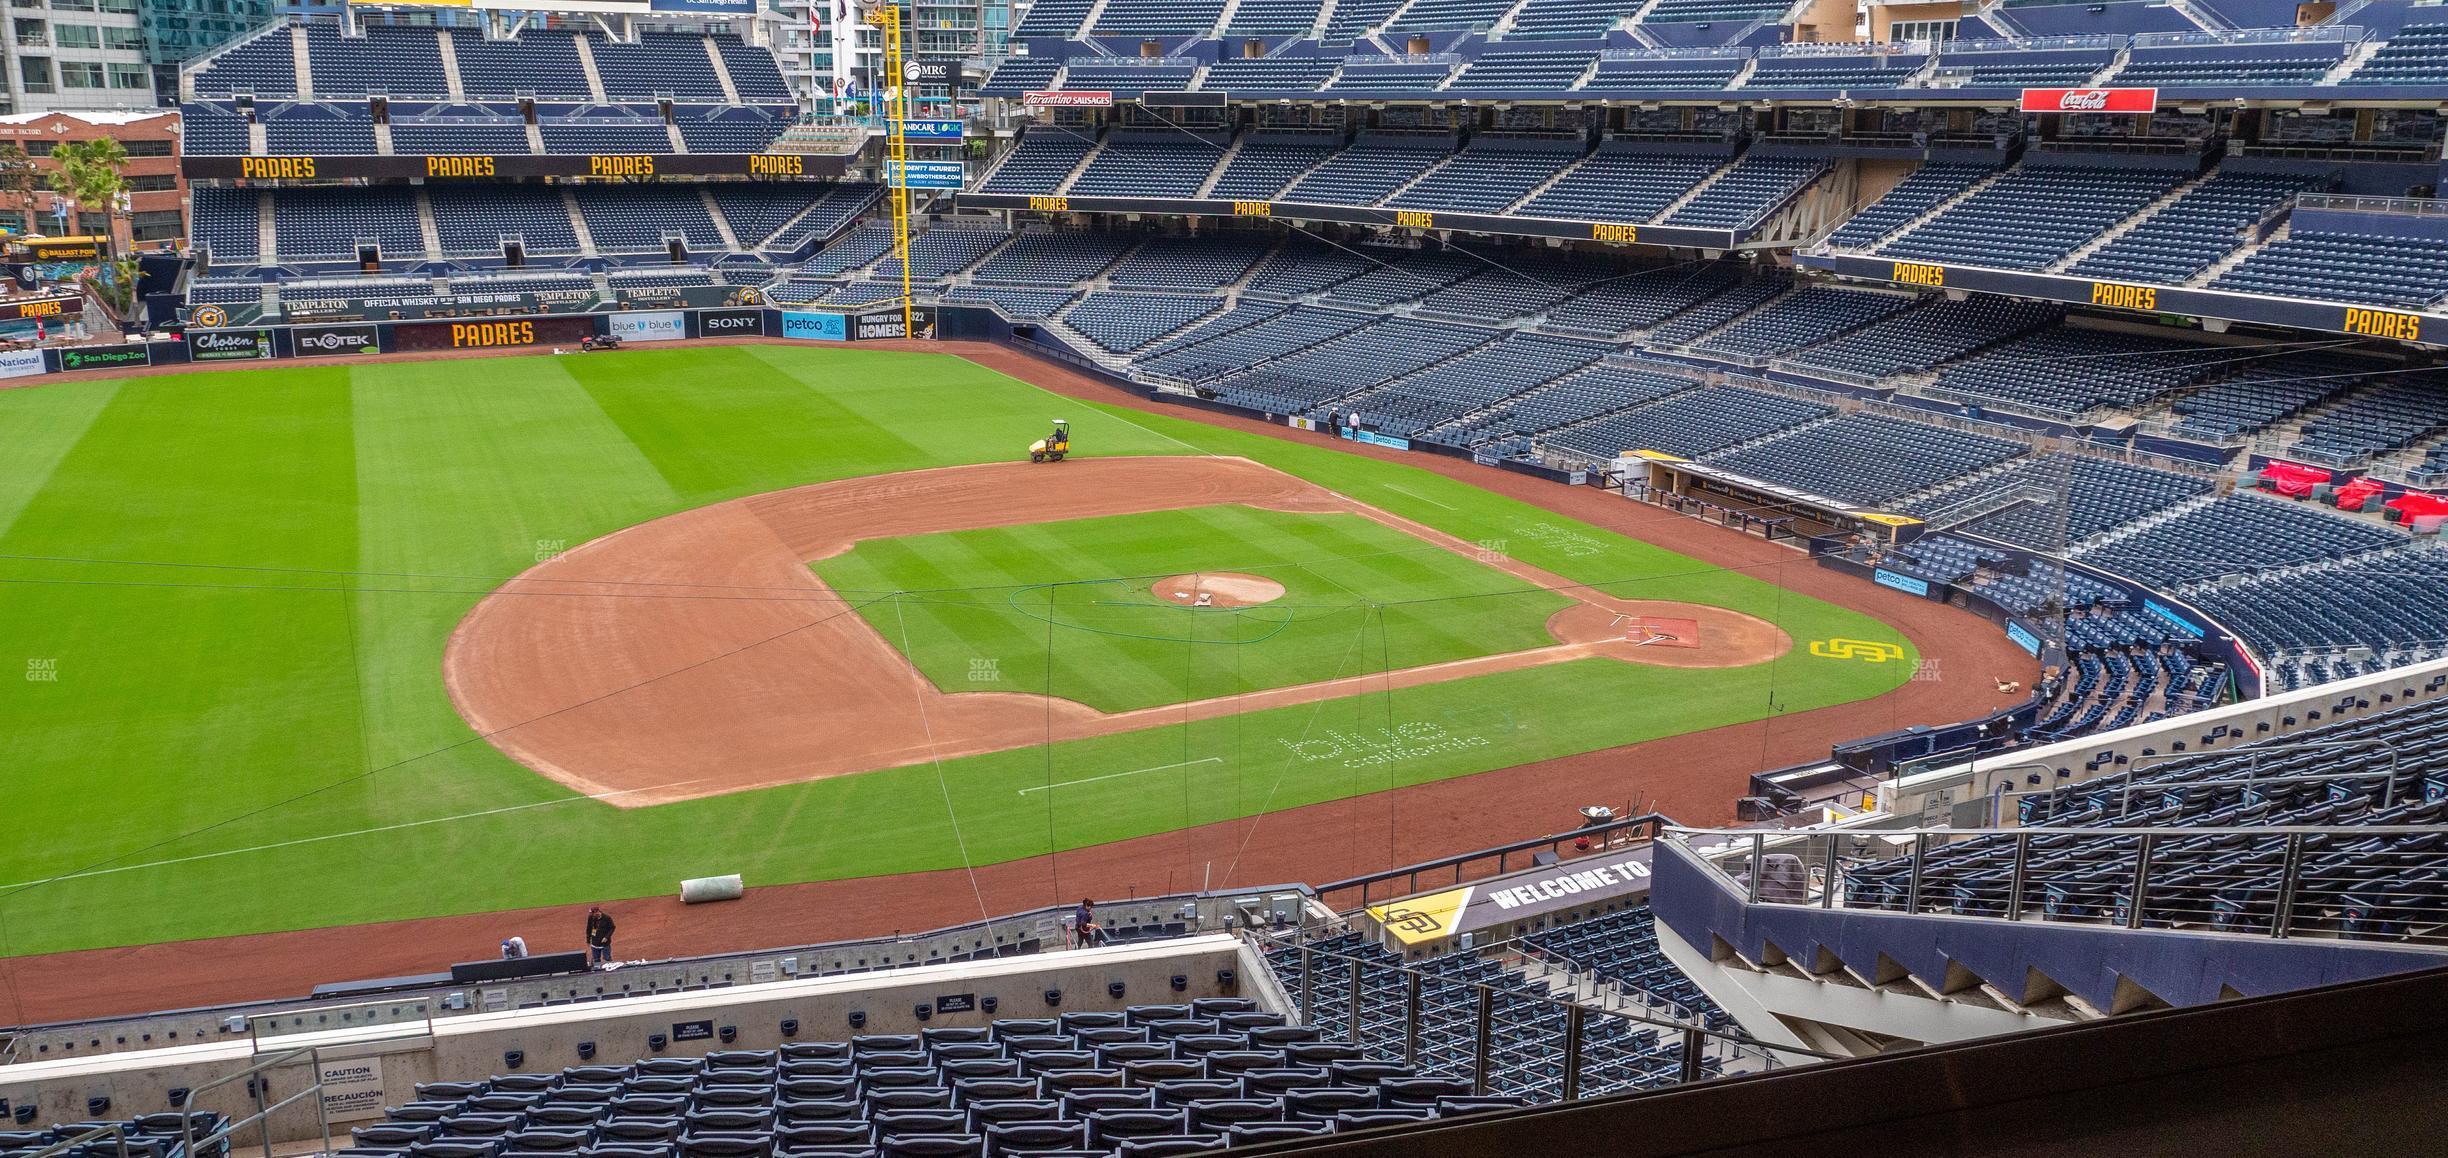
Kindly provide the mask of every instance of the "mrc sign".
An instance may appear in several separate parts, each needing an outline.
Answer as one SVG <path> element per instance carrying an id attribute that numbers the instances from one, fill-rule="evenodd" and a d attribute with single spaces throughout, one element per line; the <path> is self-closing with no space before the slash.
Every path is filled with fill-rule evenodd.
<path id="1" fill-rule="evenodd" d="M 2155 111 L 2158 101 L 2156 87 L 2134 88 L 2024 88 L 2021 93 L 2020 110 L 2027 113 L 2113 114 L 2148 114 Z"/>

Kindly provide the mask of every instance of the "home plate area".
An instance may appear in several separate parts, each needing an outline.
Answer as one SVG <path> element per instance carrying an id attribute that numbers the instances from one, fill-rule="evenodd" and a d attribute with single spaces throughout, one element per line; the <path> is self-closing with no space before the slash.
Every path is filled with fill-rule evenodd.
<path id="1" fill-rule="evenodd" d="M 1699 647 L 1699 625 L 1696 619 L 1620 614 L 1615 618 L 1615 625 L 1622 628 L 1622 639 L 1638 646 L 1646 646 L 1694 649 Z"/>

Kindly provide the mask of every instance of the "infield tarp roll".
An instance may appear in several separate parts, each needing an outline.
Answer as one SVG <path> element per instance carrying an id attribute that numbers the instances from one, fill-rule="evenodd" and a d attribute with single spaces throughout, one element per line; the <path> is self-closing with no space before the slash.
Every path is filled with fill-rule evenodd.
<path id="1" fill-rule="evenodd" d="M 730 875 L 683 880 L 681 887 L 681 898 L 687 905 L 740 899 L 744 892 L 743 879 L 738 873 Z"/>

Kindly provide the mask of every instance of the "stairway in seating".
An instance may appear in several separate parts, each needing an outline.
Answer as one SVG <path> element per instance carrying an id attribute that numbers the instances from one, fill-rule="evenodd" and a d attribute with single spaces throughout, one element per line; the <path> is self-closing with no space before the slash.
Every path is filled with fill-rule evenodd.
<path id="1" fill-rule="evenodd" d="M 466 101 L 466 96 L 461 74 L 455 52 L 455 41 L 452 29 L 437 29 L 437 44 L 444 75 L 447 96 L 454 102 Z M 483 33 L 476 30 L 475 34 L 481 39 Z"/>
<path id="2" fill-rule="evenodd" d="M 311 58 L 304 24 L 295 24 L 290 27 L 290 32 L 297 91 L 301 99 L 310 98 L 314 95 Z"/>
<path id="3" fill-rule="evenodd" d="M 433 259 L 439 260 L 447 256 L 439 235 L 437 222 L 427 193 L 422 187 L 414 191 L 420 230 L 426 253 Z"/>
<path id="4" fill-rule="evenodd" d="M 561 191 L 562 203 L 579 244 L 581 255 L 588 257 L 600 256 L 586 221 L 575 200 L 574 192 L 565 185 Z"/>
<path id="5" fill-rule="evenodd" d="M 582 70 L 587 82 L 591 99 L 597 103 L 610 103 L 591 50 L 592 37 L 581 35 L 572 38 Z"/>
<path id="6" fill-rule="evenodd" d="M 2047 272 L 2063 272 L 2158 214 L 2180 199 L 2190 195 L 2219 174 L 2218 166 L 2213 166 L 2176 186 L 2142 208 L 2089 240 L 2046 268 Z"/>
<path id="7" fill-rule="evenodd" d="M 2272 244 L 2286 239 L 2291 233 L 2291 217 L 2289 221 L 2281 222 L 2271 233 L 2261 240 L 2245 245 L 2227 254 L 2182 284 L 2189 286 L 2204 286 Z"/>
<path id="8" fill-rule="evenodd" d="M 1744 158 L 1742 153 L 1728 158 L 1698 183 L 1661 209 L 1647 220 L 1651 222 L 1662 221 L 1681 209 L 1727 175 Z"/>
<path id="9" fill-rule="evenodd" d="M 1053 190 L 1056 194 L 1068 194 L 1072 185 L 1102 152 L 1105 146 L 1105 142 L 1101 137 L 1083 154 L 1071 170 L 1064 174 Z"/>
<path id="10" fill-rule="evenodd" d="M 1222 175 L 1238 157 L 1247 134 L 1236 134 L 1213 168 L 1194 193 L 1193 198 L 1204 199 L 1210 197 Z"/>
<path id="11" fill-rule="evenodd" d="M 1921 213 L 1858 248 L 1857 252 L 1873 252 L 1879 247 L 1923 225 L 1992 185 L 2014 167 L 2008 166 L 1999 168 L 1957 193 L 1942 200 Z"/>

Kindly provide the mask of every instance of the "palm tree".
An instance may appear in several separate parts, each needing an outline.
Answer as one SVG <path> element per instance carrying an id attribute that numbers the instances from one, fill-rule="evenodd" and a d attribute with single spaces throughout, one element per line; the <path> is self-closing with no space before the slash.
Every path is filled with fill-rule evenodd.
<path id="1" fill-rule="evenodd" d="M 106 137 L 99 137 L 87 141 L 62 143 L 54 149 L 53 156 L 61 171 L 60 190 L 73 198 L 82 211 L 97 211 L 103 214 L 105 222 L 103 233 L 107 248 L 116 251 L 119 214 L 115 211 L 127 185 L 121 170 L 127 159 L 127 153 L 121 143 Z"/>

